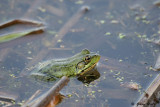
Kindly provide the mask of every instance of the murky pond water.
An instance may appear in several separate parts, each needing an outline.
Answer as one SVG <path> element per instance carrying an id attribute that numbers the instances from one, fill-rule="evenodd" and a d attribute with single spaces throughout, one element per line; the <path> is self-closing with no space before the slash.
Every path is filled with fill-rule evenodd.
<path id="1" fill-rule="evenodd" d="M 50 59 L 57 59 L 71 56 L 85 48 L 89 49 L 93 52 L 97 52 L 102 56 L 96 68 L 99 76 L 88 84 L 80 81 L 75 77 L 70 78 L 70 82 L 60 93 L 66 96 L 71 94 L 71 97 L 63 99 L 63 101 L 57 106 L 84 107 L 128 107 L 134 105 L 140 96 L 153 79 L 158 73 L 150 69 L 154 66 L 159 50 L 159 46 L 149 42 L 152 38 L 157 39 L 160 33 L 159 7 L 153 4 L 153 1 L 145 0 L 137 1 L 139 0 L 70 0 L 33 0 L 35 1 L 27 0 L 1 0 L 0 9 L 0 23 L 4 23 L 10 20 L 17 19 L 24 19 L 37 21 L 43 23 L 45 28 L 43 33 L 37 34 L 33 34 L 9 41 L 8 42 L 0 43 L 0 95 L 11 96 L 16 100 L 16 103 L 22 103 L 28 99 L 39 89 L 41 89 L 43 93 L 49 89 L 54 83 L 37 82 L 29 79 L 27 69 L 42 61 Z M 33 25 L 21 24 L 17 24 L 0 29 L 0 35 L 13 32 L 29 30 L 38 27 Z M 124 84 L 135 82 L 140 85 L 139 86 L 138 90 L 131 89 Z M 87 10 L 83 10 L 84 6 L 86 6 Z"/>

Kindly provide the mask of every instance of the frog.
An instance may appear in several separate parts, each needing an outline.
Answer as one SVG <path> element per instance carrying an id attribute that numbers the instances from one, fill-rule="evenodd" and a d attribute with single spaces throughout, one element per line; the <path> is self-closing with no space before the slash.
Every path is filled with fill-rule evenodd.
<path id="1" fill-rule="evenodd" d="M 56 78 L 60 78 L 64 76 L 71 77 L 79 75 L 84 75 L 87 71 L 88 73 L 91 69 L 95 68 L 96 64 L 98 63 L 100 59 L 100 55 L 98 53 L 92 52 L 91 52 L 87 49 L 83 49 L 82 51 L 78 53 L 73 56 L 67 58 L 57 59 L 51 59 L 40 63 L 34 66 L 34 68 L 31 72 L 30 74 L 31 76 L 36 78 L 37 79 L 45 80 L 49 81 L 56 80 Z"/>

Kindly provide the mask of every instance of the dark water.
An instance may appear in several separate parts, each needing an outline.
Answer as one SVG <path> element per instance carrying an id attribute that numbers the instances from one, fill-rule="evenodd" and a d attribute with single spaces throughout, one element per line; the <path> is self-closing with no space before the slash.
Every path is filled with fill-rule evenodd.
<path id="1" fill-rule="evenodd" d="M 60 92 L 65 95 L 71 94 L 73 96 L 64 100 L 57 106 L 84 107 L 107 107 L 105 106 L 114 107 L 128 107 L 134 105 L 143 91 L 159 72 L 148 69 L 152 66 L 154 66 L 159 50 L 159 46 L 152 43 L 147 42 L 148 39 L 157 39 L 160 33 L 159 30 L 159 8 L 153 4 L 153 1 L 147 0 L 105 0 L 45 0 L 37 0 L 33 1 L 29 0 L 1 0 L 0 9 L 0 23 L 3 23 L 9 20 L 16 19 L 26 19 L 38 21 L 44 23 L 46 28 L 44 33 L 19 38 L 15 40 L 0 44 L 0 92 L 10 93 L 18 97 L 15 102 L 21 102 L 28 99 L 36 90 L 41 89 L 43 93 L 50 88 L 52 84 L 34 82 L 28 79 L 26 75 L 22 77 L 32 60 L 34 61 L 33 65 L 41 61 L 54 58 L 62 58 L 71 56 L 85 48 L 97 53 L 98 51 L 101 56 L 97 69 L 101 76 L 96 80 L 93 81 L 88 85 L 78 81 L 76 77 L 71 79 L 68 85 Z M 27 29 L 35 28 L 35 26 L 29 25 L 21 25 L 17 25 L 11 26 L 0 30 L 0 35 L 7 33 L 26 30 Z M 121 86 L 122 83 L 137 82 L 142 87 L 138 90 L 134 90 Z M 89 6 L 89 10 L 85 13 L 80 10 L 84 6 Z M 61 37 L 56 38 L 58 32 L 63 32 Z M 104 60 L 108 59 L 108 61 Z"/>

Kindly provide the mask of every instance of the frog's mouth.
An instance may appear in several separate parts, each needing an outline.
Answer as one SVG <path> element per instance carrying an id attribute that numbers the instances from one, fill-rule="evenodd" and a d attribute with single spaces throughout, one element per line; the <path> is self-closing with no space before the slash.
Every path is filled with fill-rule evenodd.
<path id="1" fill-rule="evenodd" d="M 80 74 L 81 75 L 82 75 L 94 68 L 98 62 L 95 63 L 91 66 L 88 68 L 83 70 Z"/>

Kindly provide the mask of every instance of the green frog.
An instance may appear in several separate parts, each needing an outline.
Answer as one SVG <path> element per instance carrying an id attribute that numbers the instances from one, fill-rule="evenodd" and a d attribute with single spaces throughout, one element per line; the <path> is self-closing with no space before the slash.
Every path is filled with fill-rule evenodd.
<path id="1" fill-rule="evenodd" d="M 70 77 L 71 76 L 82 75 L 95 67 L 95 66 L 100 59 L 100 55 L 96 53 L 92 52 L 91 53 L 88 49 L 84 49 L 79 53 L 71 57 L 62 59 L 53 59 L 45 61 L 35 66 L 31 73 L 31 77 L 32 76 L 39 79 L 48 80 L 54 80 L 56 78 L 61 78 L 62 76 L 66 76 Z"/>

